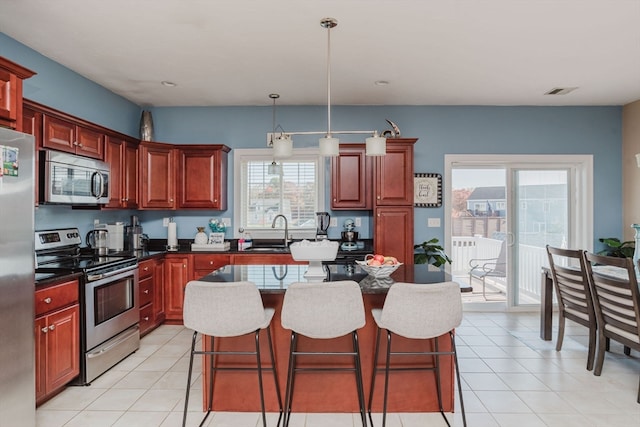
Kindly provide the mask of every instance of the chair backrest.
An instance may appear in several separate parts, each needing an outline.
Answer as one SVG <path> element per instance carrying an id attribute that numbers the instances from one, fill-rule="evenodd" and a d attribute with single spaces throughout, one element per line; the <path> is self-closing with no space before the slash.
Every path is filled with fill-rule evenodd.
<path id="1" fill-rule="evenodd" d="M 184 326 L 206 335 L 221 337 L 239 336 L 267 326 L 270 319 L 266 316 L 259 290 L 254 283 L 246 281 L 237 282 L 215 283 L 199 281 L 189 281 L 185 290 L 183 313 L 183 320 Z"/>
<path id="2" fill-rule="evenodd" d="M 640 349 L 640 293 L 632 259 L 597 255 L 592 253 L 586 253 L 587 269 L 588 275 L 594 296 L 594 303 L 599 325 L 603 330 L 606 336 L 636 349 Z M 603 270 L 601 266 L 607 266 Z"/>
<path id="3" fill-rule="evenodd" d="M 559 303 L 567 316 L 573 320 L 588 327 L 595 326 L 596 318 L 593 304 L 593 300 L 584 257 L 584 251 L 559 248 L 547 245 L 546 247 L 554 285 Z"/>
<path id="4" fill-rule="evenodd" d="M 282 309 L 281 320 L 283 328 L 292 330 L 307 337 L 325 339 L 340 337 L 364 326 L 366 322 L 362 294 L 360 287 L 355 281 L 343 281 L 308 283 L 299 282 L 290 284 L 285 293 Z"/>
<path id="5" fill-rule="evenodd" d="M 431 284 L 419 284 L 396 282 L 389 288 L 380 317 L 380 326 L 404 337 L 415 339 L 425 339 L 437 337 L 456 328 L 462 322 L 462 304 L 460 286 L 454 282 L 446 282 Z"/>

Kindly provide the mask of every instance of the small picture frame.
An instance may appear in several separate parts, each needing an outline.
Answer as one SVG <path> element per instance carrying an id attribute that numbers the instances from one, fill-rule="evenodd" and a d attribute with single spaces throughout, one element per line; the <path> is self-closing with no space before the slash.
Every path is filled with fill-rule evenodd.
<path id="1" fill-rule="evenodd" d="M 442 206 L 442 175 L 435 173 L 414 173 L 414 207 L 425 207 L 430 208 Z"/>

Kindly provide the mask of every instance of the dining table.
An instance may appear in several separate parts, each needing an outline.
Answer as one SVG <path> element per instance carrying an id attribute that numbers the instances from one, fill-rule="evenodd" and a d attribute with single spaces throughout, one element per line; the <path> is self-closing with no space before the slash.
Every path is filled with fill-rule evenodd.
<path id="1" fill-rule="evenodd" d="M 358 332 L 365 396 L 368 396 L 373 371 L 376 325 L 370 311 L 375 308 L 382 308 L 387 291 L 397 282 L 407 282 L 427 285 L 454 280 L 448 272 L 421 264 L 402 264 L 388 277 L 373 277 L 356 264 L 325 264 L 326 281 L 353 280 L 361 286 L 365 310 L 366 324 Z M 226 265 L 198 279 L 212 284 L 241 281 L 251 281 L 258 287 L 265 307 L 275 308 L 271 326 L 278 381 L 281 390 L 285 389 L 291 332 L 281 327 L 280 314 L 287 286 L 295 282 L 307 282 L 305 276 L 308 266 L 304 264 L 254 265 Z M 303 412 L 359 412 L 354 376 L 338 372 L 323 372 L 322 375 L 304 375 L 296 379 L 296 389 L 293 410 Z M 390 382 L 388 410 L 399 412 L 439 412 L 436 392 L 434 372 L 419 372 L 407 370 L 394 377 Z M 214 410 L 249 412 L 260 411 L 255 374 L 227 371 L 214 377 Z M 444 411 L 452 411 L 454 406 L 454 365 L 450 357 L 442 357 L 440 363 Z M 432 351 L 437 343 L 441 351 L 451 350 L 451 343 L 447 333 L 432 340 L 406 340 L 401 337 L 394 338 L 394 345 L 399 344 L 407 351 Z M 337 339 L 300 341 L 301 345 L 330 347 L 342 351 L 350 348 L 352 344 L 350 334 Z M 255 343 L 251 336 L 215 339 L 216 350 L 230 349 L 245 345 L 248 350 Z M 237 357 L 217 356 L 215 363 L 219 368 L 255 367 L 255 360 L 239 361 Z M 272 381 L 264 380 L 266 411 L 278 411 L 275 387 Z M 420 366 L 434 366 L 433 356 L 408 356 L 401 361 L 403 367 Z M 306 362 L 310 368 L 332 363 L 346 368 L 352 361 L 327 362 L 326 358 L 311 355 Z M 208 377 L 209 363 L 203 363 L 203 408 L 208 400 Z M 373 412 L 382 412 L 382 387 L 375 390 Z M 471 292 L 471 286 L 461 283 L 460 292 Z M 210 337 L 204 336 L 202 341 L 203 349 L 210 345 Z M 381 351 L 386 351 L 386 343 L 384 339 Z M 265 357 L 262 363 L 269 365 L 269 360 Z"/>

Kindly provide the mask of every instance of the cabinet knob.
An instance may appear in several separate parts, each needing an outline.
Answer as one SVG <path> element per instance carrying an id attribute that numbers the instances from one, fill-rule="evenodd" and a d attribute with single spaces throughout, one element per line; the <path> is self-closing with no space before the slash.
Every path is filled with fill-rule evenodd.
<path id="1" fill-rule="evenodd" d="M 78 141 L 74 141 L 72 145 L 76 146 L 80 145 L 76 142 Z"/>
<path id="2" fill-rule="evenodd" d="M 183 264 L 183 268 L 187 268 L 187 265 L 185 264 Z"/>
<path id="3" fill-rule="evenodd" d="M 210 265 L 213 265 L 215 263 L 212 261 L 210 261 Z"/>
<path id="4" fill-rule="evenodd" d="M 48 332 L 48 328 L 46 327 L 45 327 L 40 330 L 44 333 L 47 333 Z"/>
<path id="5" fill-rule="evenodd" d="M 149 321 L 149 316 L 145 316 L 143 319 L 145 322 L 148 321 Z"/>
<path id="6" fill-rule="evenodd" d="M 379 200 L 382 198 L 378 195 L 377 198 Z"/>
<path id="7" fill-rule="evenodd" d="M 149 294 L 149 290 L 147 289 L 145 290 L 144 291 L 145 294 Z"/>
<path id="8" fill-rule="evenodd" d="M 335 202 L 337 202 L 337 199 L 335 198 L 332 200 Z"/>
<path id="9" fill-rule="evenodd" d="M 149 270 L 149 267 L 144 267 L 143 269 L 145 272 Z"/>
<path id="10" fill-rule="evenodd" d="M 49 297 L 46 298 L 42 301 L 47 304 L 50 304 L 52 301 L 53 300 Z"/>
<path id="11" fill-rule="evenodd" d="M 168 200 L 173 203 L 175 201 L 172 199 Z"/>
<path id="12" fill-rule="evenodd" d="M 53 324 L 49 326 L 49 330 L 52 331 L 55 329 L 55 325 Z"/>

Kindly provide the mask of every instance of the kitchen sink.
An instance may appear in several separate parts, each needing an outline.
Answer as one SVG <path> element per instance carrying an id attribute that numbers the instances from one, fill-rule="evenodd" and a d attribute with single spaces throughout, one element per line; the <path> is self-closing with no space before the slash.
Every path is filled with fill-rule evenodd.
<path id="1" fill-rule="evenodd" d="M 279 247 L 252 247 L 244 251 L 249 252 L 260 252 L 279 253 L 289 253 L 289 248 Z"/>

